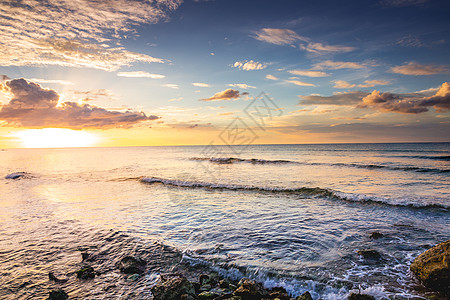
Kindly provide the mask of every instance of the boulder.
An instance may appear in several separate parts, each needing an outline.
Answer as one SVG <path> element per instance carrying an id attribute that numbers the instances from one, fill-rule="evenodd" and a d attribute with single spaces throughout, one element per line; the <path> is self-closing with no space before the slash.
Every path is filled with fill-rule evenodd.
<path id="1" fill-rule="evenodd" d="M 67 293 L 61 289 L 57 289 L 59 290 L 54 290 L 49 293 L 49 297 L 46 299 L 51 300 L 65 300 L 69 298 Z"/>
<path id="2" fill-rule="evenodd" d="M 65 279 L 60 279 L 55 276 L 53 272 L 49 272 L 49 280 L 53 281 L 57 283 L 64 283 L 68 281 L 68 279 L 64 278 Z"/>
<path id="3" fill-rule="evenodd" d="M 410 269 L 415 276 L 427 287 L 435 291 L 442 293 L 443 295 L 450 296 L 450 240 L 439 244 L 420 254 L 413 262 L 410 267 Z"/>
<path id="4" fill-rule="evenodd" d="M 154 286 L 151 291 L 155 300 L 178 300 L 182 298 L 187 299 L 193 298 L 197 298 L 195 292 L 194 286 L 183 276 L 174 276 L 164 280 L 163 280 Z"/>
<path id="5" fill-rule="evenodd" d="M 211 300 L 216 298 L 220 296 L 221 295 L 210 291 L 204 291 L 198 295 L 198 298 L 201 300 Z"/>
<path id="6" fill-rule="evenodd" d="M 361 250 L 357 251 L 358 255 L 362 256 L 364 259 L 373 260 L 377 260 L 381 259 L 381 255 L 378 251 L 371 249 L 367 249 L 365 250 Z"/>
<path id="7" fill-rule="evenodd" d="M 238 284 L 238 288 L 234 291 L 234 295 L 236 296 L 240 296 L 243 300 L 259 300 L 268 296 L 268 292 L 264 289 L 262 285 L 253 280 L 247 278 L 243 278 Z"/>
<path id="8" fill-rule="evenodd" d="M 93 268 L 94 267 L 88 266 L 83 266 L 80 270 L 76 271 L 77 277 L 77 278 L 82 279 L 93 279 L 95 276 L 95 272 Z"/>
<path id="9" fill-rule="evenodd" d="M 26 178 L 28 174 L 29 173 L 23 172 L 15 172 L 10 174 L 9 174 L 5 176 L 5 179 L 12 179 L 14 180 L 22 178 Z"/>
<path id="10" fill-rule="evenodd" d="M 312 296 L 311 295 L 307 290 L 306 292 L 296 298 L 296 300 L 313 300 Z"/>
<path id="11" fill-rule="evenodd" d="M 140 259 L 131 256 L 127 256 L 123 258 L 122 258 L 120 262 L 119 263 L 119 270 L 124 273 L 129 274 L 142 274 L 145 272 L 146 262 Z"/>
<path id="12" fill-rule="evenodd" d="M 282 300 L 290 300 L 290 298 L 286 290 L 282 287 L 274 287 L 269 293 L 271 299 L 275 299 L 276 298 Z"/>
<path id="13" fill-rule="evenodd" d="M 348 298 L 348 300 L 375 300 L 375 298 L 373 296 L 365 294 L 361 294 L 351 293 Z"/>
<path id="14" fill-rule="evenodd" d="M 381 233 L 377 231 L 372 232 L 369 236 L 369 238 L 374 239 L 378 239 L 384 237 L 384 234 Z"/>

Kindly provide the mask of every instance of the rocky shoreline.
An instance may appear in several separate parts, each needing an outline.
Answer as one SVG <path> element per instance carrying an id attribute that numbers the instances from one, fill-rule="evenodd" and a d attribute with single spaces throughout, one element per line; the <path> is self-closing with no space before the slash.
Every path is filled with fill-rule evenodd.
<path id="1" fill-rule="evenodd" d="M 105 239 L 115 244 L 110 247 L 93 248 L 89 247 L 78 247 L 80 258 L 79 268 L 63 275 L 56 270 L 48 273 L 48 280 L 53 283 L 54 288 L 48 294 L 48 300 L 79 299 L 79 296 L 72 297 L 66 289 L 71 283 L 84 284 L 92 287 L 96 277 L 108 277 L 112 279 L 109 284 L 91 295 L 84 295 L 83 298 L 96 299 L 103 293 L 102 299 L 110 299 L 108 295 L 115 295 L 110 298 L 135 299 L 176 300 L 256 300 L 269 299 L 292 300 L 312 300 L 312 295 L 308 291 L 293 299 L 283 287 L 265 288 L 260 283 L 248 278 L 243 278 L 235 280 L 221 276 L 207 265 L 203 264 L 191 264 L 183 260 L 183 255 L 175 249 L 157 242 L 149 245 L 137 244 L 137 241 L 121 233 L 113 232 Z M 411 266 L 411 270 L 425 286 L 440 293 L 444 298 L 437 296 L 432 299 L 446 299 L 448 291 L 449 276 L 450 240 L 436 246 L 426 251 L 417 258 Z M 357 292 L 348 294 L 347 300 L 368 300 L 375 299 L 373 296 Z M 378 254 L 365 249 L 360 255 L 376 259 Z M 125 252 L 118 255 L 110 252 L 117 247 Z M 148 276 L 150 271 L 159 275 Z M 126 292 L 119 291 L 127 288 Z M 123 280 L 119 284 L 118 279 Z"/>

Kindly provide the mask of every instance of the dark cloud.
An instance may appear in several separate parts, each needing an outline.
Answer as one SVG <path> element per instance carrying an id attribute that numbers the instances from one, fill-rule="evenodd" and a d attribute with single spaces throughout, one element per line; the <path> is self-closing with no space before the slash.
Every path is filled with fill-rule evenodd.
<path id="1" fill-rule="evenodd" d="M 249 93 L 245 92 L 241 93 L 237 90 L 230 89 L 226 89 L 226 90 L 219 92 L 213 95 L 212 97 L 204 99 L 199 99 L 202 101 L 217 101 L 228 100 L 237 99 L 242 96 L 247 95 L 249 95 Z"/>
<path id="2" fill-rule="evenodd" d="M 357 106 L 363 108 L 372 108 L 380 111 L 389 112 L 393 112 L 415 114 L 427 112 L 431 106 L 438 111 L 446 111 L 450 110 L 450 83 L 446 82 L 441 85 L 441 86 L 435 95 L 427 97 L 413 97 L 409 95 L 401 94 L 384 93 L 374 90 L 373 92 L 362 99 L 362 103 Z"/>
<path id="3" fill-rule="evenodd" d="M 59 96 L 54 90 L 42 88 L 40 85 L 26 80 L 22 79 L 16 79 L 0 84 L 0 89 L 8 92 L 12 94 L 12 98 L 8 104 L 2 106 L 0 110 L 0 120 L 5 121 L 7 126 L 38 127 L 55 127 L 76 129 L 87 128 L 106 128 L 129 127 L 139 122 L 158 119 L 158 117 L 153 115 L 147 116 L 144 112 L 125 111 L 127 112 L 111 111 L 97 106 L 86 104 L 79 104 L 75 102 L 59 102 Z"/>
<path id="4" fill-rule="evenodd" d="M 362 98 L 368 95 L 368 93 L 359 91 L 351 91 L 353 92 L 342 93 L 338 93 L 331 96 L 320 96 L 316 95 L 306 96 L 300 96 L 300 101 L 299 105 L 351 105 L 358 104 Z"/>

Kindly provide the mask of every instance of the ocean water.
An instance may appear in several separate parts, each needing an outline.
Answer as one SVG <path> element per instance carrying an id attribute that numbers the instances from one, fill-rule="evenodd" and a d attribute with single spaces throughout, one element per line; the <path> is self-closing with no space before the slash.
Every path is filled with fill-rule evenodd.
<path id="1" fill-rule="evenodd" d="M 350 291 L 360 290 L 373 295 L 378 299 L 426 299 L 430 294 L 417 283 L 409 272 L 409 265 L 417 255 L 434 245 L 450 238 L 450 143 L 354 144 L 213 146 L 47 149 L 9 149 L 0 152 L 0 299 L 42 299 L 54 286 L 48 280 L 48 271 L 56 271 L 66 277 L 80 262 L 78 248 L 85 246 L 116 253 L 124 252 L 131 239 L 141 245 L 157 245 L 180 253 L 180 261 L 191 266 L 205 265 L 230 278 L 250 277 L 260 281 L 267 287 L 282 286 L 294 297 L 309 290 L 315 299 L 345 299 Z M 128 294 L 127 280 L 106 272 L 87 285 L 72 281 L 63 286 L 74 299 L 117 299 Z M 139 293 L 129 299 L 143 299 L 149 296 L 149 288 L 162 270 L 155 269 L 147 275 Z M 358 255 L 358 250 L 373 249 L 381 253 L 381 260 L 368 260 Z M 385 236 L 376 240 L 369 237 L 375 230 Z M 108 291 L 111 280 L 117 283 Z M 113 242 L 112 235 L 122 238 Z"/>

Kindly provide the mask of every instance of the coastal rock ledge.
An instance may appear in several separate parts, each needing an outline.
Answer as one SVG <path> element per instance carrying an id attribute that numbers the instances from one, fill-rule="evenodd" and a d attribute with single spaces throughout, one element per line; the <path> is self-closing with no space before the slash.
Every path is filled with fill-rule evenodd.
<path id="1" fill-rule="evenodd" d="M 412 272 L 425 286 L 446 296 L 450 296 L 450 239 L 435 246 L 419 255 L 413 262 L 409 268 Z"/>

